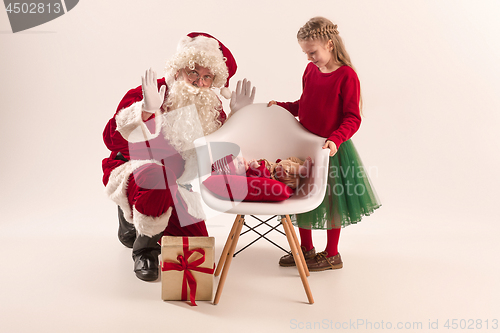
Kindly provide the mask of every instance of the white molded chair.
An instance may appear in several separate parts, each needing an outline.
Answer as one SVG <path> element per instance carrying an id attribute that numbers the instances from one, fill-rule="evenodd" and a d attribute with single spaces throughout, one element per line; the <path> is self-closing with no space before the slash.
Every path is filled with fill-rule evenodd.
<path id="1" fill-rule="evenodd" d="M 213 304 L 218 304 L 244 221 L 244 215 L 281 215 L 281 221 L 310 304 L 314 303 L 307 279 L 309 273 L 296 235 L 288 215 L 306 212 L 318 207 L 325 195 L 327 181 L 329 154 L 329 149 L 322 149 L 325 139 L 309 132 L 286 110 L 276 105 L 269 107 L 263 103 L 250 105 L 240 110 L 229 119 L 220 129 L 210 135 L 195 140 L 195 145 L 198 157 L 198 165 L 201 195 L 206 205 L 217 211 L 236 214 L 236 218 L 220 258 L 215 274 L 217 277 L 223 268 Z M 302 180 L 300 190 L 287 200 L 276 202 L 239 202 L 220 199 L 212 194 L 202 183 L 210 176 L 212 163 L 217 160 L 229 154 L 238 155 L 240 152 L 247 160 L 264 158 L 272 162 L 279 158 L 283 159 L 294 156 L 304 159 L 309 156 L 313 159 L 313 166 L 309 178 Z"/>

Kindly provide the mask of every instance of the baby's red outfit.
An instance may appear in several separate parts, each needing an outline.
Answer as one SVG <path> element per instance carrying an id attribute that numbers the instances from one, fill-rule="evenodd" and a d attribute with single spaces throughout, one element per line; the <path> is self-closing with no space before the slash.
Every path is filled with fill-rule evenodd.
<path id="1" fill-rule="evenodd" d="M 237 175 L 236 170 L 233 163 L 234 155 L 228 155 L 223 158 L 216 161 L 212 164 L 212 175 L 220 175 L 224 174 L 229 175 Z M 246 177 L 262 177 L 272 179 L 271 175 L 269 171 L 266 167 L 265 160 L 261 160 L 258 167 L 256 168 L 249 167 L 245 174 Z"/>

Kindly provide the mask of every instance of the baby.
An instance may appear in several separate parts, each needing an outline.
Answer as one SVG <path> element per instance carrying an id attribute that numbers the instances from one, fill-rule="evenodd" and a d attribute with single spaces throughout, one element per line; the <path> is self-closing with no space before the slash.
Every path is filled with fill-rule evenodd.
<path id="1" fill-rule="evenodd" d="M 304 161 L 296 157 L 291 157 L 285 160 L 278 160 L 274 164 L 264 159 L 257 160 L 253 159 L 248 161 L 242 156 L 228 155 L 212 164 L 212 174 L 223 174 L 244 175 L 248 177 L 263 177 L 277 180 L 294 189 L 299 185 L 300 178 L 304 178 L 309 176 L 310 169 L 312 165 L 312 159 L 308 156 Z"/>

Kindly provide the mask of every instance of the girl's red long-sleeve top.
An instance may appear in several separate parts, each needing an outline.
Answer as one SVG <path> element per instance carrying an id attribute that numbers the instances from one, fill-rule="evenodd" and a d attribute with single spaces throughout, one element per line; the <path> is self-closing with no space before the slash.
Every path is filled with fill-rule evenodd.
<path id="1" fill-rule="evenodd" d="M 300 99 L 294 102 L 278 102 L 277 104 L 286 109 L 295 116 L 298 116 L 300 123 L 311 132 L 334 142 L 338 148 L 340 144 L 351 138 L 360 127 L 361 119 L 359 106 L 360 94 L 360 84 L 356 73 L 350 66 L 342 66 L 336 70 L 330 73 L 322 73 L 314 63 L 309 63 L 304 72 L 302 81 L 303 91 Z"/>

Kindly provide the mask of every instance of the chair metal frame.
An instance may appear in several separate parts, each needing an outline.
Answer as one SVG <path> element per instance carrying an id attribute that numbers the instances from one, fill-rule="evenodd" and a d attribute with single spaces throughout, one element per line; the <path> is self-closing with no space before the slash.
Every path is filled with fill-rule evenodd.
<path id="1" fill-rule="evenodd" d="M 273 231 L 273 230 L 285 236 L 287 235 L 284 232 L 276 228 L 283 224 L 281 222 L 274 226 L 268 223 L 271 220 L 277 217 L 277 215 L 272 216 L 265 221 L 254 215 L 251 215 L 252 218 L 260 222 L 256 225 L 252 226 L 248 225 L 245 220 L 244 226 L 248 228 L 248 229 L 244 231 L 239 235 L 242 236 L 248 232 L 252 231 L 260 236 L 258 237 L 234 253 L 234 258 L 238 254 L 252 245 L 261 239 L 265 239 L 270 243 L 287 253 L 291 253 L 270 239 L 265 236 Z M 265 233 L 261 233 L 256 229 L 264 225 L 268 226 L 269 228 Z"/>

